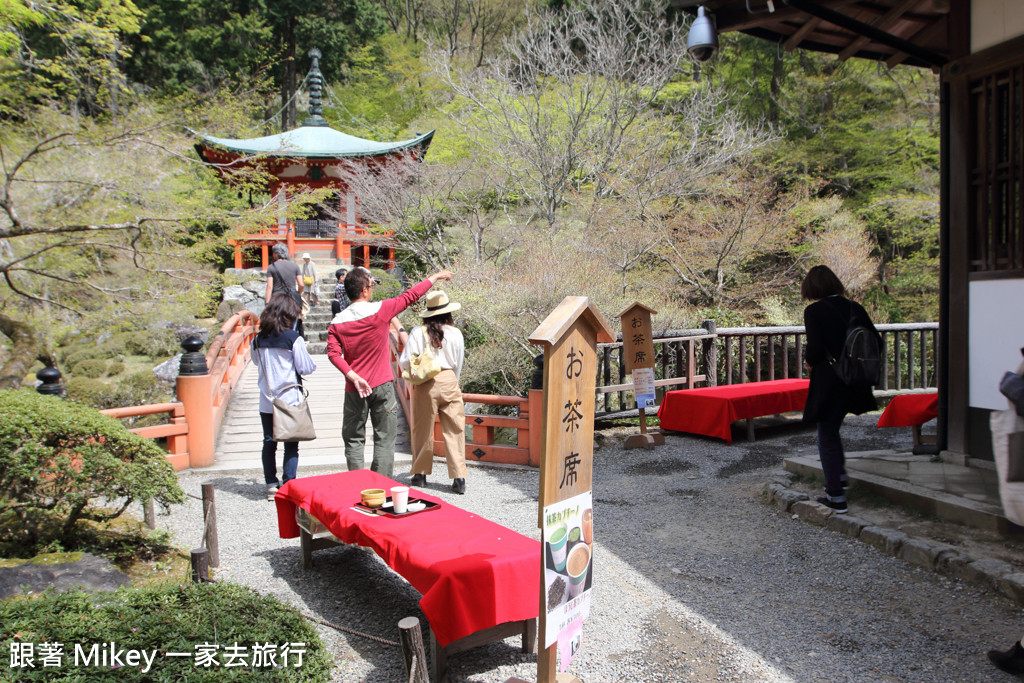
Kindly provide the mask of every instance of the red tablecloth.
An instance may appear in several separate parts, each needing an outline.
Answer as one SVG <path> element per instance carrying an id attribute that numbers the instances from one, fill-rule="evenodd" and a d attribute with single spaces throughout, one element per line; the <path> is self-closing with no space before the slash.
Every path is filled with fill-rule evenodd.
<path id="1" fill-rule="evenodd" d="M 918 426 L 936 417 L 938 413 L 938 396 L 936 392 L 927 394 L 904 394 L 893 397 L 879 419 L 877 427 L 885 427 Z"/>
<path id="2" fill-rule="evenodd" d="M 335 474 L 294 479 L 281 487 L 276 497 L 280 537 L 295 538 L 301 532 L 295 520 L 296 505 L 318 518 L 339 540 L 371 548 L 391 567 L 422 594 L 420 606 L 442 647 L 467 635 L 506 622 L 537 618 L 539 609 L 541 543 L 414 488 L 409 496 L 442 503 L 442 508 L 398 519 L 364 514 L 351 509 L 360 499 L 360 491 L 369 488 L 389 488 L 401 484 L 369 470 L 358 470 Z"/>
<path id="3" fill-rule="evenodd" d="M 736 420 L 803 410 L 807 398 L 809 379 L 784 379 L 779 380 L 671 391 L 665 394 L 658 412 L 661 428 L 671 430 L 705 435 L 724 439 L 728 445 L 732 443 L 730 424 Z"/>

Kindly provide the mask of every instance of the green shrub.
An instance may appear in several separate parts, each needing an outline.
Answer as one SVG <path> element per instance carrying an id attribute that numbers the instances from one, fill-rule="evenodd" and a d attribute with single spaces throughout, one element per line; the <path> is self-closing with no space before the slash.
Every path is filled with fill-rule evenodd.
<path id="1" fill-rule="evenodd" d="M 151 330 L 139 330 L 126 335 L 125 350 L 131 355 L 139 355 L 154 358 L 163 358 L 172 356 L 180 351 L 180 344 L 176 334 L 173 330 L 162 328 Z"/>
<path id="2" fill-rule="evenodd" d="M 220 582 L 140 589 L 123 588 L 108 594 L 48 593 L 33 599 L 17 599 L 0 602 L 0 640 L 8 665 L 14 642 L 35 644 L 36 668 L 7 668 L 20 681 L 183 681 L 202 683 L 253 677 L 258 681 L 309 682 L 329 680 L 332 659 L 311 623 L 289 605 L 236 584 Z M 127 665 L 114 670 L 74 663 L 75 644 L 88 652 L 94 643 L 115 643 L 118 649 L 157 651 L 150 670 L 143 673 L 144 664 Z M 61 667 L 40 668 L 39 642 L 64 643 L 64 656 Z M 220 666 L 198 667 L 193 657 L 166 657 L 166 652 L 194 653 L 205 643 L 217 644 L 216 659 Z M 269 644 L 277 653 L 277 667 L 252 667 L 254 646 Z M 286 644 L 294 652 L 302 643 L 302 666 L 296 667 L 293 653 L 284 667 L 281 652 Z M 247 665 L 228 667 L 227 647 L 238 646 L 233 652 L 242 656 Z"/>
<path id="3" fill-rule="evenodd" d="M 27 546 L 53 538 L 65 542 L 72 540 L 78 520 L 105 521 L 119 517 L 132 501 L 151 499 L 165 507 L 184 501 L 184 495 L 164 452 L 151 441 L 131 433 L 117 421 L 85 406 L 25 389 L 0 391 L 0 469 L 0 508 L 8 508 L 16 514 L 19 524 L 0 529 L 0 540 L 23 540 Z M 107 510 L 92 506 L 91 501 L 100 497 L 122 504 L 119 509 Z"/>
<path id="4" fill-rule="evenodd" d="M 376 269 L 371 269 L 372 276 L 376 278 L 380 279 L 380 283 L 374 287 L 374 301 L 379 301 L 397 296 L 402 292 L 401 283 L 396 277 L 382 270 Z M 416 284 L 417 281 L 411 284 Z"/>
<path id="5" fill-rule="evenodd" d="M 107 368 L 107 372 L 110 376 L 114 376 L 119 375 L 125 371 L 125 365 L 123 361 L 116 359 L 110 362 Z"/>
<path id="6" fill-rule="evenodd" d="M 114 398 L 115 388 L 100 380 L 84 377 L 73 376 L 66 379 L 66 392 L 69 400 L 80 404 L 98 409 L 103 409 L 111 407 Z"/>
<path id="7" fill-rule="evenodd" d="M 99 359 L 89 359 L 80 361 L 73 366 L 72 371 L 72 375 L 82 376 L 93 379 L 101 377 L 107 370 L 107 361 Z"/>
<path id="8" fill-rule="evenodd" d="M 113 396 L 114 406 L 121 406 L 146 405 L 172 401 L 173 395 L 172 387 L 155 376 L 152 371 L 141 371 L 130 374 L 119 382 Z"/>
<path id="9" fill-rule="evenodd" d="M 62 353 L 63 364 L 68 367 L 73 367 L 77 364 L 83 361 L 88 360 L 102 359 L 107 357 L 107 351 L 96 344 L 89 342 L 81 342 L 73 345 L 65 349 Z"/>

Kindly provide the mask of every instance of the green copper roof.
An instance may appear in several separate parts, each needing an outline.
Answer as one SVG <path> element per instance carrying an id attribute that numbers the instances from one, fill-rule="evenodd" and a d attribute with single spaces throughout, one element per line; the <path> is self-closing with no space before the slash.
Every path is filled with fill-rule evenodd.
<path id="1" fill-rule="evenodd" d="M 349 135 L 325 126 L 304 126 L 279 134 L 255 138 L 241 139 L 218 138 L 189 130 L 208 145 L 222 148 L 234 153 L 292 158 L 344 158 L 381 156 L 422 146 L 425 150 L 432 138 L 434 131 L 403 141 L 386 143 L 368 140 Z"/>

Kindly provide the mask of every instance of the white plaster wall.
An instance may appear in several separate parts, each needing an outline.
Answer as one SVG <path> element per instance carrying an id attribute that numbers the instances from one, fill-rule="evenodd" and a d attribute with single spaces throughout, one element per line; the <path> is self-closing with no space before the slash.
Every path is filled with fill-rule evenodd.
<path id="1" fill-rule="evenodd" d="M 971 51 L 976 52 L 1024 34 L 1024 0 L 971 0 Z"/>
<path id="2" fill-rule="evenodd" d="M 1024 345 L 1024 279 L 978 281 L 969 283 L 969 403 L 971 407 L 1003 410 L 1007 408 L 1007 401 L 998 390 L 999 382 L 1005 372 L 1016 370 L 1022 359 L 1020 350 Z"/>

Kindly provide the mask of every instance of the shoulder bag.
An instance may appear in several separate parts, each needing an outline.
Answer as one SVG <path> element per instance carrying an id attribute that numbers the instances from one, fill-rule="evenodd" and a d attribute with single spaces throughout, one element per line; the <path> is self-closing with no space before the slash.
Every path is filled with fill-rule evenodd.
<path id="1" fill-rule="evenodd" d="M 442 369 L 438 361 L 432 351 L 429 336 L 424 333 L 424 349 L 419 353 L 411 356 L 410 361 L 410 369 L 402 371 L 402 377 L 409 383 L 415 385 L 420 385 L 434 378 Z"/>
<path id="2" fill-rule="evenodd" d="M 290 383 L 283 386 L 268 396 L 272 403 L 273 419 L 273 439 L 277 442 L 291 442 L 310 441 L 316 439 L 316 435 L 308 403 L 308 391 L 302 385 L 295 383 Z M 298 405 L 292 406 L 282 399 L 279 395 L 296 386 L 302 393 L 302 398 Z M 255 348 L 255 354 L 269 388 L 269 379 L 261 358 L 257 341 Z"/>

